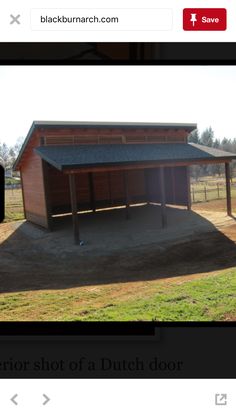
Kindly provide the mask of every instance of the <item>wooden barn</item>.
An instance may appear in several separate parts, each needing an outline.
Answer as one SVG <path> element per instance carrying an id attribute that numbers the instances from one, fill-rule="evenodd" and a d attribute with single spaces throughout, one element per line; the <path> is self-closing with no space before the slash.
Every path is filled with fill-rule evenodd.
<path id="1" fill-rule="evenodd" d="M 53 215 L 72 213 L 74 237 L 76 243 L 80 243 L 79 226 L 79 212 L 83 210 L 93 210 L 125 205 L 127 218 L 130 216 L 130 205 L 140 203 L 160 203 L 161 207 L 162 227 L 167 225 L 166 205 L 170 204 L 186 206 L 190 210 L 191 204 L 189 166 L 196 164 L 217 164 L 221 163 L 225 165 L 227 200 L 227 213 L 231 216 L 230 170 L 229 165 L 232 159 L 236 157 L 232 154 L 221 150 L 188 143 L 187 139 L 190 132 L 197 128 L 196 124 L 164 123 L 59 122 L 33 122 L 14 166 L 14 170 L 20 171 L 22 186 L 25 217 L 28 221 L 49 229 L 53 229 Z"/>

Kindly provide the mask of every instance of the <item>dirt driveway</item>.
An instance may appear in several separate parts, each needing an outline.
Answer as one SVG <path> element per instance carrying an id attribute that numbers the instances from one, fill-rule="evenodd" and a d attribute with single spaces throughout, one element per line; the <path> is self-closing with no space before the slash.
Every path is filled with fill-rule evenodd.
<path id="1" fill-rule="evenodd" d="M 168 208 L 168 227 L 163 230 L 160 225 L 160 208 L 156 206 L 131 208 L 131 220 L 125 220 L 124 210 L 105 211 L 94 214 L 80 215 L 81 235 L 85 242 L 84 247 L 74 246 L 70 218 L 56 220 L 54 230 L 51 234 L 26 222 L 0 224 L 0 289 L 2 293 L 9 292 L 54 289 L 64 289 L 99 284 L 110 284 L 141 281 L 150 281 L 158 279 L 170 279 L 178 276 L 200 274 L 236 266 L 236 221 L 232 218 L 226 216 L 224 212 L 206 211 L 200 208 L 196 211 L 189 212 L 184 209 L 176 208 Z"/>

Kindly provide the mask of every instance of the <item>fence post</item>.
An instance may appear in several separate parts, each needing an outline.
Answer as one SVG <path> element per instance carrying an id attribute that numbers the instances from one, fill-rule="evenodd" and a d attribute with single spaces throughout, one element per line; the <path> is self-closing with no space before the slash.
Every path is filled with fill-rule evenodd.
<path id="1" fill-rule="evenodd" d="M 218 199 L 220 198 L 220 193 L 219 184 L 217 183 Z"/>
<path id="2" fill-rule="evenodd" d="M 204 187 L 205 197 L 205 201 L 207 201 L 207 193 L 206 186 Z"/>
<path id="3" fill-rule="evenodd" d="M 194 188 L 192 188 L 192 192 L 193 202 L 195 202 L 195 199 Z"/>

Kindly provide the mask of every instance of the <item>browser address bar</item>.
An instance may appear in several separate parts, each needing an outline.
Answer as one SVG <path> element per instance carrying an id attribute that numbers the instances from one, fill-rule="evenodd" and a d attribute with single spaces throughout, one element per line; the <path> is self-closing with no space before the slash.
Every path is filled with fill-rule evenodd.
<path id="1" fill-rule="evenodd" d="M 112 8 L 100 9 L 102 8 L 94 9 L 84 9 L 31 9 L 31 29 L 37 31 L 108 31 L 168 31 L 172 30 L 172 9 L 133 9 L 129 8 L 125 9 L 116 9 Z"/>

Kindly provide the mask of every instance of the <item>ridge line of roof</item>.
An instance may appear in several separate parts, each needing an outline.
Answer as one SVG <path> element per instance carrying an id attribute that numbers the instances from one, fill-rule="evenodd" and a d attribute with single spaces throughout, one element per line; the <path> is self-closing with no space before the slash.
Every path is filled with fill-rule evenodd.
<path id="1" fill-rule="evenodd" d="M 38 121 L 37 120 L 33 121 L 33 126 L 48 125 L 46 126 L 55 125 L 64 126 L 89 125 L 94 125 L 101 126 L 105 125 L 110 126 L 158 126 L 156 127 L 163 126 L 175 126 L 179 127 L 184 126 L 190 127 L 195 126 L 197 127 L 197 123 L 181 122 L 169 122 L 171 123 L 165 122 L 149 122 L 127 121 L 54 121 L 46 120 Z"/>

